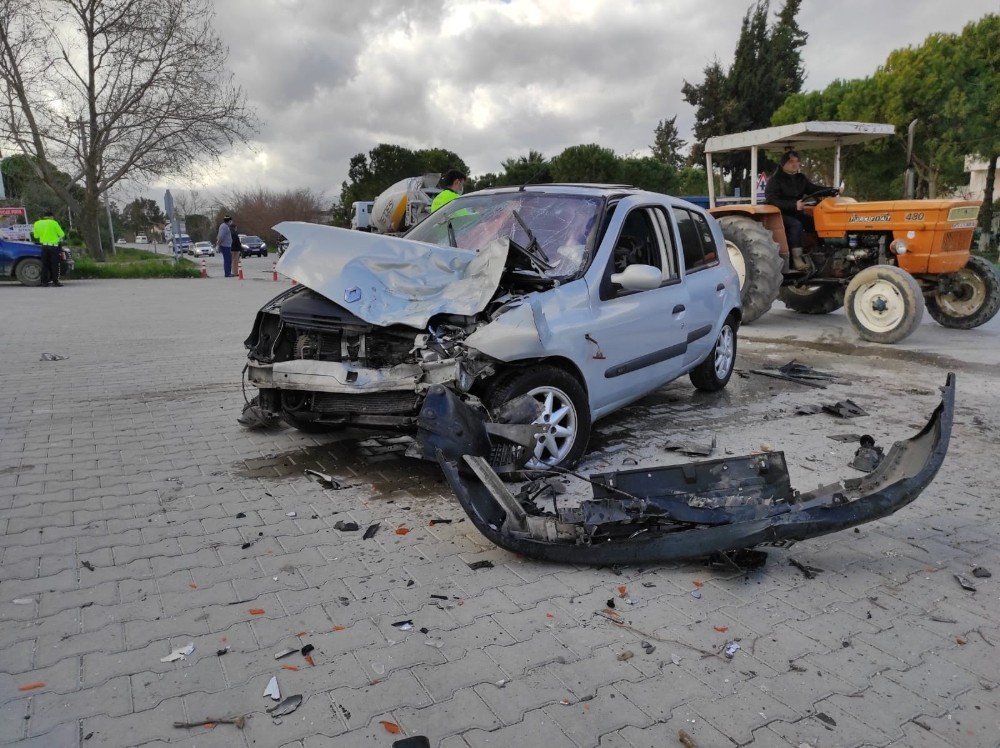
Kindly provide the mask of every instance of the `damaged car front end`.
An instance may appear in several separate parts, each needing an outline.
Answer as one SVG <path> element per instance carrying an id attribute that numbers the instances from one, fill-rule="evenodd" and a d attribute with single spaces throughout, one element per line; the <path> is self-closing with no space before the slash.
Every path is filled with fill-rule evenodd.
<path id="1" fill-rule="evenodd" d="M 434 453 L 453 491 L 476 528 L 492 542 L 508 551 L 541 560 L 599 565 L 652 563 L 694 559 L 765 545 L 784 545 L 842 530 L 888 516 L 910 503 L 928 486 L 942 464 L 949 445 L 954 410 L 955 376 L 949 374 L 938 406 L 919 434 L 895 444 L 871 473 L 803 493 L 792 489 L 783 451 L 675 465 L 578 476 L 591 485 L 592 497 L 573 500 L 555 490 L 539 501 L 544 490 L 514 493 L 495 471 L 491 458 L 497 438 L 488 436 L 486 427 L 443 387 L 431 390 L 421 412 L 418 439 L 425 451 Z M 567 471 L 554 469 L 553 474 L 566 475 Z"/>

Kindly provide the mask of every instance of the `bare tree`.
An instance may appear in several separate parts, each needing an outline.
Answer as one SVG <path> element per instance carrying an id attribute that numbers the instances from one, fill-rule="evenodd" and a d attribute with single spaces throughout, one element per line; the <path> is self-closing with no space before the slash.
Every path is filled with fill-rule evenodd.
<path id="1" fill-rule="evenodd" d="M 214 222 L 216 227 L 224 214 L 232 215 L 241 233 L 262 237 L 273 246 L 281 237 L 271 227 L 283 221 L 319 222 L 324 212 L 325 196 L 306 188 L 276 191 L 258 187 L 234 192 L 222 199 L 217 207 Z"/>
<path id="2" fill-rule="evenodd" d="M 178 174 L 197 159 L 215 159 L 234 143 L 245 142 L 256 127 L 244 94 L 224 69 L 228 51 L 212 28 L 214 16 L 211 0 L 0 0 L 0 135 L 34 157 L 35 166 L 44 182 L 78 214 L 85 241 L 91 254 L 103 258 L 98 225 L 101 196 L 123 180 Z M 82 200 L 75 199 L 57 173 L 56 166 L 84 187 Z"/>

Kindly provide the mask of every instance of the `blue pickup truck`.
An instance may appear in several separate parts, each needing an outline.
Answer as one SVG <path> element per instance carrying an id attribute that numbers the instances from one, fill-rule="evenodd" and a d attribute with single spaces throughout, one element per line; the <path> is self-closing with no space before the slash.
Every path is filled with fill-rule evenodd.
<path id="1" fill-rule="evenodd" d="M 42 272 L 41 253 L 41 246 L 33 243 L 0 240 L 0 279 L 16 279 L 25 285 L 32 286 L 40 285 Z M 60 276 L 65 277 L 74 269 L 74 262 L 71 251 L 63 247 L 64 258 L 60 264 Z"/>

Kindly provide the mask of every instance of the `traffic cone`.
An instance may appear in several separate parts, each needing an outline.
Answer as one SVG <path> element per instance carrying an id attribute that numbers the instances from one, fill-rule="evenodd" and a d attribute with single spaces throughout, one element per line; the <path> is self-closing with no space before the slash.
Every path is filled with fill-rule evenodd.
<path id="1" fill-rule="evenodd" d="M 272 266 L 272 280 L 275 282 L 279 281 L 278 274 L 276 267 L 276 262 L 274 262 Z"/>
<path id="2" fill-rule="evenodd" d="M 244 280 L 244 273 L 242 265 L 242 263 L 239 268 L 238 275 L 239 280 Z"/>
<path id="3" fill-rule="evenodd" d="M 201 265 L 200 278 L 208 278 L 207 264 L 205 259 L 202 258 Z"/>

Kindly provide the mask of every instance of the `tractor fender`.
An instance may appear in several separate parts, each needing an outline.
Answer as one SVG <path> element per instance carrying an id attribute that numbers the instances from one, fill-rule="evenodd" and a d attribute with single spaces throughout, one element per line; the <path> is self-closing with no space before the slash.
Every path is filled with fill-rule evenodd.
<path id="1" fill-rule="evenodd" d="M 739 204 L 733 205 L 718 206 L 710 209 L 709 213 L 717 219 L 727 215 L 746 215 L 760 222 L 772 235 L 779 248 L 779 254 L 784 257 L 788 257 L 789 249 L 780 210 L 775 206 L 767 204 Z"/>

